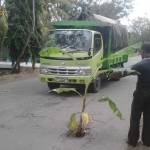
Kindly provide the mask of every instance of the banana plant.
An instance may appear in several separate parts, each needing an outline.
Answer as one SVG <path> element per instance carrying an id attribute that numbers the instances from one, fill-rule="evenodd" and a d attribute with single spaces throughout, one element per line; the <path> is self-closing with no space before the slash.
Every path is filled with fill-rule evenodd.
<path id="1" fill-rule="evenodd" d="M 86 84 L 86 85 L 84 94 L 79 93 L 75 88 L 59 88 L 51 90 L 50 92 L 56 92 L 58 94 L 66 92 L 73 92 L 77 94 L 81 97 L 82 102 L 81 107 L 81 112 L 79 113 L 72 113 L 70 117 L 68 125 L 69 133 L 74 136 L 78 137 L 82 137 L 87 133 L 88 125 L 91 123 L 92 119 L 88 112 L 85 111 L 86 107 L 88 87 L 89 87 L 90 81 Z M 115 103 L 110 98 L 106 97 L 101 97 L 103 98 L 96 99 L 100 102 L 104 102 L 108 103 L 108 105 L 112 111 L 118 118 L 122 120 L 123 119 L 122 114 Z"/>

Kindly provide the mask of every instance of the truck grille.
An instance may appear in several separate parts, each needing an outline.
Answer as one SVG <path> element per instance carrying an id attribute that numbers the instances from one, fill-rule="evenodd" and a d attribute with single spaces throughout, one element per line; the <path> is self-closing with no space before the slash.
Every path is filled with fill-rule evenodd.
<path id="1" fill-rule="evenodd" d="M 79 71 L 77 69 L 69 68 L 65 67 L 67 68 L 55 67 L 57 68 L 53 67 L 51 67 L 47 69 L 48 73 L 48 74 L 52 74 L 65 75 L 77 75 L 77 71 Z"/>

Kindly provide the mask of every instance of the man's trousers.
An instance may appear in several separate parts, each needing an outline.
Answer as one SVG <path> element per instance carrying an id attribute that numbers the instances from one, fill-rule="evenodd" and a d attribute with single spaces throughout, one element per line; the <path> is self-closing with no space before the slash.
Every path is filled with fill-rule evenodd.
<path id="1" fill-rule="evenodd" d="M 142 89 L 138 90 L 138 89 L 134 92 L 133 97 L 134 97 L 133 100 L 131 108 L 130 126 L 129 132 L 128 135 L 128 144 L 133 145 L 131 146 L 136 146 L 137 143 L 140 137 L 139 138 L 140 133 L 139 129 L 140 125 L 140 121 L 142 113 L 143 113 L 143 124 L 142 135 L 141 139 L 144 145 L 149 146 L 150 146 L 150 90 Z"/>

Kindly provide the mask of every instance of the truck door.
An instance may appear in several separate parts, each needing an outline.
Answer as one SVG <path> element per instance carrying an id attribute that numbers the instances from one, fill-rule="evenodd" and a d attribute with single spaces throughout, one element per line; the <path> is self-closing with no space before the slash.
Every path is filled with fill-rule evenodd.
<path id="1" fill-rule="evenodd" d="M 103 47 L 102 38 L 101 34 L 95 33 L 94 36 L 93 52 L 93 62 L 96 68 L 95 67 L 96 70 L 95 71 L 100 68 L 102 67 L 102 63 L 101 65 L 100 60 L 102 60 L 103 56 Z"/>

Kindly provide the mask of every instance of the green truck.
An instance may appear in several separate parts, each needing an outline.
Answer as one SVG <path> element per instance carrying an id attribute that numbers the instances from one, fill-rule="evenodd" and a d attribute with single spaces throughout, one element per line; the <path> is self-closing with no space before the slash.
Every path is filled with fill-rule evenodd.
<path id="1" fill-rule="evenodd" d="M 109 71 L 111 68 L 122 67 L 124 63 L 128 61 L 128 53 L 126 53 L 126 47 L 128 46 L 127 41 L 127 32 L 125 27 L 114 21 L 110 19 L 104 18 L 97 18 L 93 20 L 79 21 L 62 21 L 54 22 L 53 25 L 54 30 L 50 31 L 50 36 L 46 43 L 46 47 L 40 51 L 40 64 L 41 62 L 40 71 L 40 77 L 41 81 L 46 82 L 50 89 L 57 88 L 61 85 L 66 85 L 78 87 L 83 88 L 88 81 L 91 80 L 90 86 L 91 92 L 98 92 L 100 88 L 101 84 L 101 80 L 104 78 L 108 78 Z"/>

